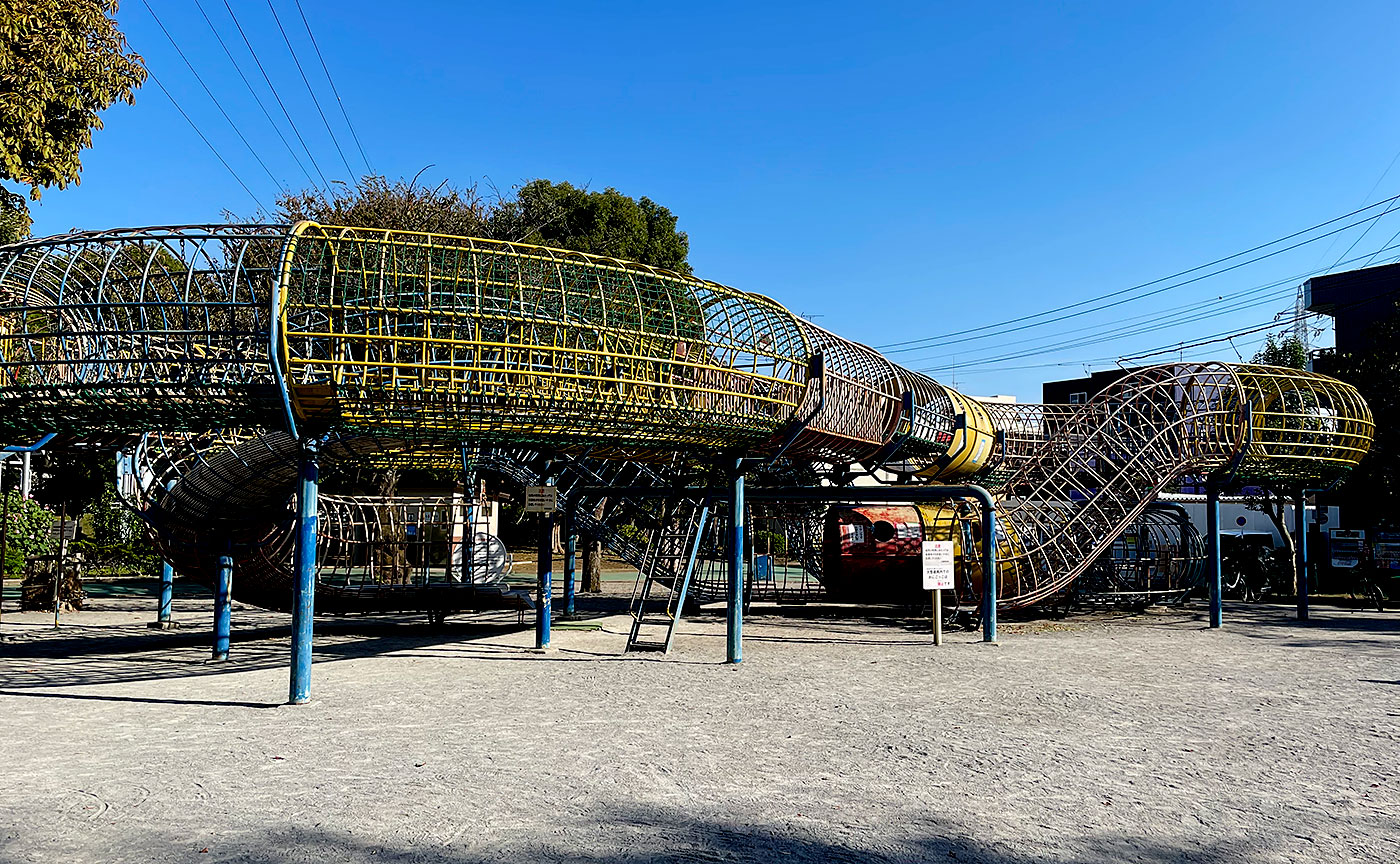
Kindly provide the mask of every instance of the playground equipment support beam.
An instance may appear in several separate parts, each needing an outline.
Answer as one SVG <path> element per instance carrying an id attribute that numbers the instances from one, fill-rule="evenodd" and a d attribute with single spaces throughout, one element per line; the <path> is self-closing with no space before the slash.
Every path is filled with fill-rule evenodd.
<path id="1" fill-rule="evenodd" d="M 537 565 L 536 631 L 536 649 L 544 650 L 550 646 L 551 636 L 551 622 L 553 535 L 554 513 L 540 513 Z"/>
<path id="2" fill-rule="evenodd" d="M 1306 489 L 1298 489 L 1295 505 L 1296 569 L 1297 621 L 1309 621 L 1308 548 L 1306 514 Z"/>
<path id="3" fill-rule="evenodd" d="M 303 446 L 300 466 L 298 524 L 293 591 L 293 622 L 292 655 L 289 690 L 289 704 L 304 704 L 310 700 L 310 690 L 316 563 L 316 543 L 318 522 L 319 465 L 316 443 L 309 442 Z"/>
<path id="4" fill-rule="evenodd" d="M 173 568 L 169 561 L 162 561 L 161 582 L 157 618 L 153 625 L 158 629 L 168 629 L 172 627 L 171 610 L 173 595 Z"/>
<path id="5" fill-rule="evenodd" d="M 1220 486 L 1218 480 L 1208 478 L 1206 488 L 1207 560 L 1210 601 L 1209 628 L 1218 628 L 1222 627 L 1222 570 L 1219 507 Z"/>
<path id="6" fill-rule="evenodd" d="M 231 626 L 231 593 L 233 572 L 232 541 L 225 541 L 224 551 L 219 560 L 217 581 L 215 590 L 214 641 L 212 656 L 213 661 L 222 661 L 227 660 L 230 648 Z"/>
<path id="7" fill-rule="evenodd" d="M 731 526 L 726 643 L 726 663 L 737 664 L 742 662 L 742 633 L 745 551 L 744 547 L 745 529 L 745 479 L 742 470 L 737 470 L 732 477 L 730 492 Z"/>

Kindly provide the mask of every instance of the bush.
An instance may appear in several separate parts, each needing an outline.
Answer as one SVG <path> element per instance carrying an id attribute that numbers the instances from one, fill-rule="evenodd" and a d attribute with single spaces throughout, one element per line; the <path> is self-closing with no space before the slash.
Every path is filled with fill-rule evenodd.
<path id="1" fill-rule="evenodd" d="M 17 491 L 6 492 L 8 499 L 8 519 L 5 526 L 6 536 L 6 550 L 4 564 L 5 575 L 19 575 L 23 572 L 25 560 L 30 557 L 49 554 L 57 550 L 57 541 L 52 532 L 52 526 L 58 520 L 54 514 L 34 501 L 23 499 Z"/>
<path id="2" fill-rule="evenodd" d="M 647 546 L 650 539 L 648 533 L 632 523 L 627 523 L 617 527 L 617 534 L 624 539 L 629 540 L 641 546 Z"/>
<path id="3" fill-rule="evenodd" d="M 755 554 L 764 555 L 772 555 L 778 557 L 785 557 L 787 553 L 787 538 L 781 533 L 765 530 L 753 532 L 752 539 Z"/>

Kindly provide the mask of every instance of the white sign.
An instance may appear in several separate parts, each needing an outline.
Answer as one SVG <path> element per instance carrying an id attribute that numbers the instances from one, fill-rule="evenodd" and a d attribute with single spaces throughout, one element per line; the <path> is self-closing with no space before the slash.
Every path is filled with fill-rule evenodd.
<path id="1" fill-rule="evenodd" d="M 535 512 L 544 513 L 553 512 L 558 509 L 558 491 L 556 486 L 526 486 L 525 491 L 525 499 L 524 508 L 525 512 Z"/>
<path id="2" fill-rule="evenodd" d="M 954 560 L 954 541 L 931 541 L 925 540 L 922 544 L 922 566 L 923 588 L 927 590 L 953 589 L 955 585 Z"/>

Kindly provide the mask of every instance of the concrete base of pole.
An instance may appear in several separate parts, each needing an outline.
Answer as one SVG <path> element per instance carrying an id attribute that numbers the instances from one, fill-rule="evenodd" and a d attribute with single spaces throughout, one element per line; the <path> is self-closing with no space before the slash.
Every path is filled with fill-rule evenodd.
<path id="1" fill-rule="evenodd" d="M 174 630 L 180 628 L 180 623 L 175 621 L 149 621 L 146 626 L 150 629 L 161 630 Z"/>

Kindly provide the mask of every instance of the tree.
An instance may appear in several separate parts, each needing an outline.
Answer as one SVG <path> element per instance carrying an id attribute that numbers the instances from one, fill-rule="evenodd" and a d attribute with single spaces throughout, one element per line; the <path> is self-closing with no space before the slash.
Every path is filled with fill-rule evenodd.
<path id="1" fill-rule="evenodd" d="M 1265 343 L 1252 359 L 1252 363 L 1298 369 L 1307 369 L 1307 350 L 1301 338 L 1292 334 L 1269 334 Z"/>
<path id="2" fill-rule="evenodd" d="M 279 217 L 288 222 L 307 220 L 329 225 L 423 232 L 459 236 L 489 236 L 493 208 L 479 195 L 475 186 L 458 188 L 444 182 L 432 188 L 417 185 L 419 179 L 390 181 L 382 175 L 364 175 L 353 187 L 343 186 L 332 195 L 317 189 L 283 193 L 277 198 L 276 207 Z"/>
<path id="3" fill-rule="evenodd" d="M 619 258 L 687 274 L 692 272 L 687 260 L 689 246 L 687 234 L 676 230 L 677 218 L 670 210 L 645 197 L 633 199 L 610 187 L 601 192 L 592 192 L 565 182 L 557 183 L 537 178 L 519 187 L 513 200 L 502 200 L 493 214 L 491 230 L 494 237 Z"/>
<path id="4" fill-rule="evenodd" d="M 141 57 L 129 50 L 113 16 L 118 10 L 118 0 L 0 0 L 0 179 L 30 186 L 30 198 L 39 200 L 42 187 L 75 185 L 80 179 L 82 151 L 91 146 L 93 131 L 103 127 L 99 113 L 119 101 L 133 104 L 135 91 L 147 76 Z M 28 235 L 29 219 L 22 199 L 9 193 L 0 204 L 0 242 L 10 242 Z"/>
<path id="5" fill-rule="evenodd" d="M 1281 539 L 1285 561 L 1293 562 L 1296 592 L 1296 544 L 1287 527 L 1286 516 L 1293 503 L 1287 492 L 1257 486 L 1257 493 L 1248 496 L 1245 502 L 1247 509 L 1266 513 Z M 1253 357 L 1252 363 L 1298 369 L 1305 369 L 1307 365 L 1307 350 L 1301 338 L 1293 334 L 1269 334 L 1265 343 Z M 1304 531 L 1306 526 L 1298 525 L 1295 530 Z M 1296 410 L 1300 410 L 1305 406 L 1296 406 Z"/>

